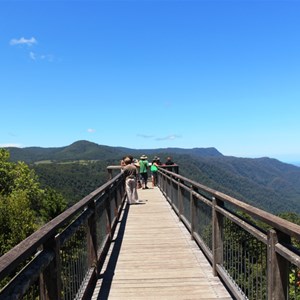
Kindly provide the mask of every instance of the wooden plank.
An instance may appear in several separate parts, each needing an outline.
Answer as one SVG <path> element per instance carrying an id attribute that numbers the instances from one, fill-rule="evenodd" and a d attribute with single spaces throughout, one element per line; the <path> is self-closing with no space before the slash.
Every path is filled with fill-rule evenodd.
<path id="1" fill-rule="evenodd" d="M 155 187 L 154 189 L 137 191 L 142 203 L 126 207 L 123 211 L 118 227 L 113 238 L 114 242 L 109 250 L 109 254 L 101 271 L 92 299 L 169 299 L 204 299 L 208 300 L 219 299 L 228 300 L 232 298 L 221 282 L 219 278 L 213 276 L 211 266 L 194 241 L 191 240 L 189 233 L 168 204 L 159 189 Z"/>

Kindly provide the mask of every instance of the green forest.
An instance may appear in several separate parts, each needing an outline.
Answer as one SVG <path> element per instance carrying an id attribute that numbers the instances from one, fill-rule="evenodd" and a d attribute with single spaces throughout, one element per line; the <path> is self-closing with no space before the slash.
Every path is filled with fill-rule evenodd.
<path id="1" fill-rule="evenodd" d="M 106 166 L 118 164 L 123 156 L 130 154 L 137 158 L 144 154 L 148 155 L 149 161 L 155 156 L 160 156 L 162 163 L 170 155 L 178 165 L 180 174 L 216 190 L 220 191 L 245 202 L 275 214 L 290 211 L 300 213 L 300 167 L 284 163 L 268 157 L 258 158 L 241 158 L 222 155 L 216 148 L 196 148 L 188 149 L 176 148 L 154 149 L 133 149 L 100 145 L 87 141 L 78 141 L 68 146 L 56 148 L 44 148 L 38 147 L 18 148 L 12 147 L 7 149 L 10 153 L 10 160 L 14 162 L 23 161 L 35 170 L 40 179 L 42 186 L 49 186 L 63 194 L 69 204 L 73 203 L 102 184 L 107 180 Z"/>
<path id="2" fill-rule="evenodd" d="M 300 168 L 269 158 L 251 159 L 245 158 L 225 157 L 214 148 L 206 149 L 161 149 L 145 151 L 96 145 L 82 140 L 68 147 L 51 149 L 36 148 L 28 149 L 0 149 L 0 250 L 2 255 L 47 222 L 105 183 L 109 178 L 107 169 L 108 165 L 118 165 L 122 157 L 128 154 L 133 154 L 137 159 L 143 153 L 149 156 L 149 162 L 154 155 L 161 157 L 162 163 L 167 156 L 171 156 L 178 166 L 180 174 L 202 184 L 277 215 L 294 223 L 300 225 Z M 262 256 L 261 246 L 250 236 L 245 236 L 247 243 L 244 250 L 236 250 L 237 252 L 249 250 L 256 253 L 257 261 L 251 263 L 245 260 L 245 270 L 250 265 L 255 269 L 262 269 L 262 265 L 266 258 Z M 296 268 L 290 270 L 290 286 L 297 286 L 292 290 L 298 294 L 290 294 L 290 299 L 299 299 L 299 294 L 300 277 Z M 225 241 L 236 238 L 230 236 L 237 234 L 238 230 L 229 222 Z M 249 276 L 246 281 L 244 277 L 235 279 L 242 284 L 251 284 L 258 278 Z M 299 241 L 293 239 L 294 246 L 299 249 Z M 260 227 L 263 225 L 252 220 L 253 224 Z M 245 214 L 243 218 L 250 218 Z"/>
<path id="3" fill-rule="evenodd" d="M 55 148 L 41 148 L 37 147 L 25 148 L 13 148 L 1 149 L 0 166 L 0 200 L 1 209 L 0 223 L 1 227 L 0 240 L 2 254 L 30 234 L 37 228 L 57 215 L 105 183 L 108 179 L 107 165 L 118 165 L 123 156 L 130 154 L 137 158 L 144 154 L 148 155 L 149 161 L 156 155 L 160 157 L 162 162 L 170 155 L 179 166 L 179 173 L 184 176 L 202 184 L 277 215 L 281 214 L 284 217 L 299 224 L 300 204 L 300 168 L 269 158 L 250 159 L 224 156 L 214 148 L 206 148 L 184 149 L 174 148 L 141 150 L 116 147 L 101 146 L 87 141 L 78 141 L 67 147 Z"/>
<path id="4" fill-rule="evenodd" d="M 23 162 L 14 163 L 9 161 L 9 152 L 0 148 L 0 239 L 0 255 L 2 255 L 14 246 L 20 242 L 32 233 L 39 227 L 52 219 L 66 209 L 67 205 L 66 199 L 58 192 L 54 189 L 49 187 L 42 187 L 38 177 L 33 169 Z"/>
<path id="5" fill-rule="evenodd" d="M 32 168 L 38 176 L 42 187 L 46 187 L 49 186 L 61 193 L 67 201 L 69 207 L 93 191 L 98 187 L 104 184 L 108 180 L 107 163 L 103 161 L 73 161 L 75 162 L 59 163 L 42 163 L 31 165 Z"/>

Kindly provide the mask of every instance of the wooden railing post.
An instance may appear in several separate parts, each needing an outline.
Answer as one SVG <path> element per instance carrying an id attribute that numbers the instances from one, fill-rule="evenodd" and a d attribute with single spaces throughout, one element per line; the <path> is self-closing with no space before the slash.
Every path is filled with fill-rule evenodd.
<path id="1" fill-rule="evenodd" d="M 108 176 L 108 180 L 111 180 L 113 177 L 113 172 L 114 170 L 121 171 L 121 166 L 119 165 L 120 166 L 116 165 L 115 165 L 113 166 L 107 166 Z"/>
<path id="2" fill-rule="evenodd" d="M 96 210 L 96 206 L 95 202 L 92 202 L 89 206 L 93 211 L 93 213 L 88 220 L 88 232 L 87 236 L 88 248 L 88 262 L 89 266 L 96 266 L 97 260 L 97 234 L 96 223 L 97 225 L 96 217 L 97 219 Z"/>
<path id="3" fill-rule="evenodd" d="M 163 183 L 163 188 L 165 197 L 167 198 L 167 177 L 165 173 L 164 172 Z"/>
<path id="4" fill-rule="evenodd" d="M 172 206 L 176 207 L 175 203 L 174 202 L 175 194 L 176 186 L 175 188 L 176 184 L 173 180 L 173 176 L 171 176 L 171 186 L 170 184 L 171 188 L 171 200 Z"/>
<path id="5" fill-rule="evenodd" d="M 212 205 L 213 203 L 212 210 L 212 243 L 213 263 L 212 262 L 213 270 L 213 275 L 216 276 L 218 275 L 216 266 L 218 265 L 222 265 L 223 263 L 223 215 L 217 212 L 216 208 L 219 204 L 219 206 L 224 206 L 224 205 L 223 201 L 217 200 L 214 196 L 212 199 Z"/>
<path id="6" fill-rule="evenodd" d="M 180 166 L 176 165 L 172 168 L 174 168 L 174 173 L 179 174 L 179 167 Z"/>
<path id="7" fill-rule="evenodd" d="M 170 203 L 172 204 L 172 196 L 171 198 L 172 192 L 172 187 L 171 183 L 172 185 L 172 180 L 170 174 L 168 178 L 167 177 L 167 182 L 168 188 L 167 195 Z"/>
<path id="8" fill-rule="evenodd" d="M 107 222 L 106 229 L 107 227 L 107 232 L 109 235 L 111 241 L 112 239 L 112 227 L 111 210 L 111 192 L 109 192 L 109 194 L 107 198 L 105 200 L 105 209 L 107 217 Z"/>
<path id="9" fill-rule="evenodd" d="M 288 300 L 288 283 L 289 267 L 289 263 L 275 251 L 275 247 L 277 243 L 281 240 L 286 239 L 286 236 L 278 232 L 273 229 L 268 231 L 268 247 L 267 251 L 268 261 L 267 269 L 268 275 L 268 300 Z"/>
<path id="10" fill-rule="evenodd" d="M 45 269 L 41 275 L 40 273 L 40 298 L 43 300 L 61 300 L 61 268 L 60 251 L 60 247 L 59 238 L 56 237 L 47 241 L 43 246 L 44 249 L 50 248 L 55 250 L 55 257 L 52 261 Z"/>
<path id="11" fill-rule="evenodd" d="M 114 207 L 114 217 L 116 217 L 118 213 L 118 201 L 117 190 L 115 189 L 113 193 Z"/>
<path id="12" fill-rule="evenodd" d="M 178 181 L 178 216 L 180 221 L 181 219 L 181 217 L 183 213 L 183 202 L 182 187 L 179 185 L 183 182 L 182 181 L 181 179 L 176 180 Z"/>
<path id="13" fill-rule="evenodd" d="M 191 184 L 190 199 L 190 208 L 191 226 L 191 239 L 194 239 L 195 224 L 196 220 L 196 207 L 195 203 L 196 199 L 193 194 L 194 190 L 196 192 L 198 192 L 198 189 L 192 185 Z"/>

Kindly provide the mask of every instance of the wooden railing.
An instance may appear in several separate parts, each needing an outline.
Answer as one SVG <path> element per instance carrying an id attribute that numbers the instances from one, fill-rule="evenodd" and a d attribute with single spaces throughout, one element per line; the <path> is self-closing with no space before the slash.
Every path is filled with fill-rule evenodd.
<path id="1" fill-rule="evenodd" d="M 212 271 L 215 276 L 220 276 L 235 299 L 251 299 L 300 300 L 299 278 L 300 262 L 299 250 L 294 245 L 300 241 L 300 226 L 284 220 L 191 180 L 164 168 L 159 168 L 158 185 L 164 195 L 187 228 L 212 265 Z M 87 296 L 105 259 L 125 196 L 123 176 L 119 169 L 115 177 L 54 219 L 0 258 L 0 276 L 1 286 L 7 283 L 0 293 L 0 299 L 80 299 Z"/>
<path id="2" fill-rule="evenodd" d="M 95 281 L 96 275 L 103 262 L 109 247 L 122 205 L 125 199 L 124 180 L 123 176 L 120 172 L 116 177 L 100 187 L 34 233 L 0 258 L 0 278 L 1 286 L 6 285 L 0 292 L 0 299 L 6 300 L 19 299 L 49 299 L 53 300 L 66 299 L 82 299 L 93 289 L 89 288 Z"/>
<path id="3" fill-rule="evenodd" d="M 300 257 L 299 248 L 294 245 L 300 241 L 300 226 L 242 202 L 234 198 L 164 169 L 159 168 L 159 187 L 181 220 L 191 233 L 191 237 L 195 240 L 205 254 L 212 265 L 214 275 L 219 275 L 236 299 L 300 300 Z"/>

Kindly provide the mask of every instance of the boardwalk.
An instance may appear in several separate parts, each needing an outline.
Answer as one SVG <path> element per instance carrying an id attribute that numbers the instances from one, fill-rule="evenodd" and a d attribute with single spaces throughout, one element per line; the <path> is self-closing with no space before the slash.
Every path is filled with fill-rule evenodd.
<path id="1" fill-rule="evenodd" d="M 125 207 L 110 250 L 110 254 L 100 275 L 92 298 L 93 300 L 106 299 L 200 299 L 210 300 L 215 299 L 227 300 L 232 299 L 218 278 L 213 276 L 211 266 L 197 246 L 190 238 L 189 234 L 161 193 L 158 188 L 146 190 L 139 190 L 139 197 L 143 203 Z"/>

